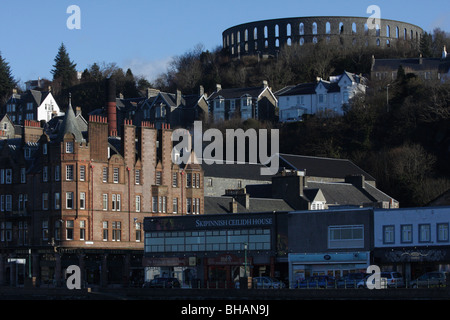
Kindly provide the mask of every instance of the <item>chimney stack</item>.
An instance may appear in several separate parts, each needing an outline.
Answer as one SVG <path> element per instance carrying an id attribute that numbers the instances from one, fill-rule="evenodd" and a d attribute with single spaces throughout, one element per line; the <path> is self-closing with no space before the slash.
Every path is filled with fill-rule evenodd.
<path id="1" fill-rule="evenodd" d="M 114 78 L 110 77 L 107 81 L 107 108 L 108 128 L 108 132 L 109 136 L 117 135 L 117 121 L 116 98 L 116 83 Z"/>

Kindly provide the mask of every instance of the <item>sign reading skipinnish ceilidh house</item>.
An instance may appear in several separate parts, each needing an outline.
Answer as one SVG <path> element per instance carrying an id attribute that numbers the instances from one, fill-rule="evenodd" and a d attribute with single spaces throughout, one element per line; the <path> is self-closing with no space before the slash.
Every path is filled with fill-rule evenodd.
<path id="1" fill-rule="evenodd" d="M 146 218 L 144 222 L 144 229 L 146 232 L 151 231 L 176 231 L 189 230 L 212 229 L 244 228 L 270 228 L 274 226 L 274 219 L 273 214 L 260 214 L 252 214 L 214 215 L 214 217 L 195 217 L 191 215 L 190 216 L 174 217 L 162 217 Z"/>

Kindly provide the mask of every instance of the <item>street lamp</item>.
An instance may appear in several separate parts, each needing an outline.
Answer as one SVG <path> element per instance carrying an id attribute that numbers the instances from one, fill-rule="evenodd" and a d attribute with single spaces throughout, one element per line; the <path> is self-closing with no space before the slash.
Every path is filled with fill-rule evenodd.
<path id="1" fill-rule="evenodd" d="M 248 244 L 246 243 L 244 243 L 245 260 L 244 265 L 244 278 L 247 278 L 247 252 Z"/>

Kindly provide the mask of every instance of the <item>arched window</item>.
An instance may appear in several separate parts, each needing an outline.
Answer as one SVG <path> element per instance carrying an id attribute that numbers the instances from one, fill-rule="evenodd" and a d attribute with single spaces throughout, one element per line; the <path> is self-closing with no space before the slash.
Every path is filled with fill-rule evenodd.
<path id="1" fill-rule="evenodd" d="M 269 41 L 265 40 L 265 48 L 268 48 L 268 42 Z"/>
<path id="2" fill-rule="evenodd" d="M 316 44 L 318 43 L 318 38 L 317 37 L 313 37 L 313 43 Z"/>
<path id="3" fill-rule="evenodd" d="M 312 32 L 315 36 L 318 32 L 317 29 L 317 23 L 315 22 L 313 22 L 312 27 Z"/>
<path id="4" fill-rule="evenodd" d="M 399 29 L 397 25 L 396 30 L 396 38 L 399 38 Z"/>
<path id="5" fill-rule="evenodd" d="M 231 45 L 234 45 L 234 33 L 232 33 L 231 36 Z"/>
<path id="6" fill-rule="evenodd" d="M 245 29 L 244 34 L 244 40 L 245 42 L 248 41 L 248 29 Z"/>
<path id="7" fill-rule="evenodd" d="M 364 23 L 364 31 L 365 35 L 368 35 L 369 34 L 369 30 L 367 22 L 365 25 Z"/>
<path id="8" fill-rule="evenodd" d="M 381 43 L 379 38 L 378 40 L 377 38 L 376 42 L 377 46 L 380 46 Z"/>
<path id="9" fill-rule="evenodd" d="M 256 26 L 254 29 L 254 39 L 257 40 L 258 38 L 258 31 Z"/>
<path id="10" fill-rule="evenodd" d="M 300 39 L 300 42 L 299 42 L 301 46 L 303 46 L 305 41 L 304 42 L 304 38 L 302 36 Z"/>
<path id="11" fill-rule="evenodd" d="M 241 41 L 240 37 L 241 39 L 240 35 L 240 31 L 238 31 L 237 34 L 237 44 L 238 44 L 241 42 L 240 39 Z"/>
<path id="12" fill-rule="evenodd" d="M 390 47 L 390 41 L 388 38 L 386 41 L 386 46 L 389 47 Z"/>
<path id="13" fill-rule="evenodd" d="M 386 27 L 386 37 L 390 37 L 390 27 L 388 24 Z"/>
<path id="14" fill-rule="evenodd" d="M 341 21 L 339 24 L 339 33 L 342 34 L 344 33 L 344 25 Z"/>
<path id="15" fill-rule="evenodd" d="M 304 24 L 302 23 L 300 23 L 299 28 L 299 33 L 300 35 L 304 35 L 305 31 L 304 28 Z"/>
<path id="16" fill-rule="evenodd" d="M 275 37 L 279 37 L 279 25 L 275 25 Z"/>
<path id="17" fill-rule="evenodd" d="M 290 46 L 291 46 L 292 42 L 291 38 L 289 37 L 287 40 L 287 45 Z"/>
<path id="18" fill-rule="evenodd" d="M 379 25 L 376 25 L 376 35 L 378 38 L 381 34 L 381 30 Z"/>
<path id="19" fill-rule="evenodd" d="M 355 22 L 353 22 L 352 25 L 352 33 L 355 34 L 357 33 L 357 27 Z"/>
<path id="20" fill-rule="evenodd" d="M 326 25 L 326 34 L 330 34 L 331 32 L 331 26 L 330 22 L 327 22 Z"/>
<path id="21" fill-rule="evenodd" d="M 276 39 L 275 44 L 275 45 L 278 49 L 280 46 L 280 44 L 279 39 Z"/>
<path id="22" fill-rule="evenodd" d="M 292 35 L 291 32 L 292 32 L 291 29 L 291 24 L 287 24 L 286 28 L 286 32 L 287 36 L 291 36 Z"/>
<path id="23" fill-rule="evenodd" d="M 264 38 L 267 39 L 268 37 L 268 28 L 266 25 L 264 28 Z"/>
<path id="24" fill-rule="evenodd" d="M 404 40 L 407 40 L 407 30 L 405 27 L 404 32 Z"/>

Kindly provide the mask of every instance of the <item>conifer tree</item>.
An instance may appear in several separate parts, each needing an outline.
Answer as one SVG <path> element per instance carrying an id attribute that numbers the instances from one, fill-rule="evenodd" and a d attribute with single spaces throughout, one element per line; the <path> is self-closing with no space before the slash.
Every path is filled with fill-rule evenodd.
<path id="1" fill-rule="evenodd" d="M 16 82 L 13 77 L 11 71 L 9 64 L 4 60 L 0 52 L 0 104 L 3 105 L 6 101 L 8 99 L 8 95 L 11 94 L 12 89 L 16 86 Z"/>
<path id="2" fill-rule="evenodd" d="M 53 81 L 58 83 L 61 90 L 65 90 L 71 86 L 74 85 L 77 78 L 76 64 L 70 60 L 69 54 L 67 52 L 66 48 L 62 42 L 57 55 L 54 60 L 56 62 L 53 66 L 54 69 L 50 71 L 53 75 Z"/>

